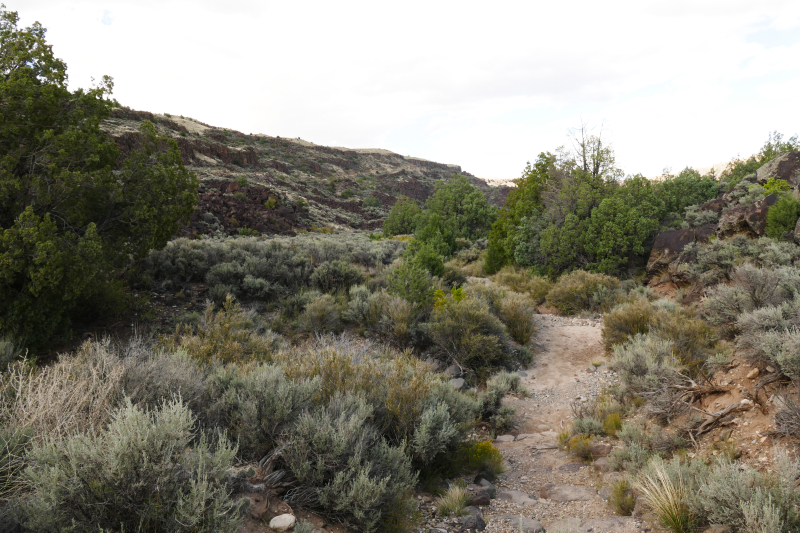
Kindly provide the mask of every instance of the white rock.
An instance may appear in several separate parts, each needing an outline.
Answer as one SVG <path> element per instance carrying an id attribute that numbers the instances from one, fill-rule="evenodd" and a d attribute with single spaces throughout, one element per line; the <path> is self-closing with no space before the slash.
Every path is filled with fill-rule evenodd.
<path id="1" fill-rule="evenodd" d="M 291 514 L 283 514 L 273 518 L 270 522 L 269 525 L 270 528 L 281 533 L 293 528 L 295 526 L 296 520 L 295 516 Z"/>

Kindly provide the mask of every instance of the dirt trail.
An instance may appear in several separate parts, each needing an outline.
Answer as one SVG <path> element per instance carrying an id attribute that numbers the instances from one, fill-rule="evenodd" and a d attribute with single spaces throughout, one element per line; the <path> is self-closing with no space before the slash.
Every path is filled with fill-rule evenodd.
<path id="1" fill-rule="evenodd" d="M 520 422 L 512 440 L 510 436 L 498 437 L 498 443 L 509 469 L 495 481 L 498 497 L 484 511 L 488 533 L 519 531 L 534 533 L 542 526 L 550 533 L 632 533 L 652 530 L 636 518 L 617 516 L 607 501 L 609 486 L 620 474 L 604 472 L 599 468 L 581 462 L 557 448 L 557 434 L 572 423 L 571 403 L 589 400 L 615 381 L 616 376 L 608 367 L 601 342 L 601 323 L 595 320 L 562 318 L 543 314 L 539 318 L 541 326 L 537 339 L 539 347 L 536 363 L 523 372 L 523 382 L 531 396 L 523 399 L 506 399 L 506 403 L 516 406 Z M 531 519 L 520 526 L 519 516 Z"/>

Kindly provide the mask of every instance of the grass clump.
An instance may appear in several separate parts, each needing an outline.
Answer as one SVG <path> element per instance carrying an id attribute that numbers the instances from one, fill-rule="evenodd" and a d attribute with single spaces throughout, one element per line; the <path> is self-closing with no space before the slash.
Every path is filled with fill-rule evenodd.
<path id="1" fill-rule="evenodd" d="M 694 530 L 697 519 L 694 513 L 690 509 L 687 503 L 688 492 L 686 483 L 679 471 L 677 476 L 670 476 L 661 460 L 657 458 L 650 463 L 648 471 L 641 474 L 637 481 L 636 488 L 641 494 L 648 506 L 658 518 L 660 524 L 674 533 L 690 533 Z"/>
<path id="2" fill-rule="evenodd" d="M 603 420 L 602 425 L 603 432 L 607 435 L 612 436 L 616 436 L 617 432 L 622 428 L 622 423 L 621 418 L 619 413 L 611 413 Z"/>
<path id="3" fill-rule="evenodd" d="M 439 516 L 447 516 L 451 514 L 460 515 L 465 507 L 469 505 L 470 501 L 470 497 L 465 488 L 458 484 L 452 484 L 444 494 L 436 500 Z"/>
<path id="4" fill-rule="evenodd" d="M 614 289 L 619 286 L 619 282 L 616 278 L 603 274 L 596 274 L 580 270 L 576 270 L 570 273 L 562 275 L 556 282 L 548 293 L 546 299 L 546 305 L 556 309 L 563 315 L 573 315 L 583 311 L 594 311 L 599 308 L 592 298 L 600 289 Z"/>
<path id="5" fill-rule="evenodd" d="M 621 516 L 630 516 L 634 510 L 635 504 L 635 499 L 632 493 L 632 487 L 630 481 L 626 479 L 621 479 L 612 483 L 611 488 L 611 493 L 609 497 L 609 502 L 612 506 L 617 514 Z"/>

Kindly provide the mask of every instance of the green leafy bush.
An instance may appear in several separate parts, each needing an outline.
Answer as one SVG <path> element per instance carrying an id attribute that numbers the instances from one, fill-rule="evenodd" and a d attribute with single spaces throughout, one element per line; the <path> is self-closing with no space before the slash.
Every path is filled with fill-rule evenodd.
<path id="1" fill-rule="evenodd" d="M 425 270 L 413 262 L 407 261 L 402 261 L 392 268 L 387 277 L 388 292 L 403 299 L 412 304 L 417 311 L 421 311 L 427 309 L 433 302 L 433 296 L 434 292 L 429 275 Z"/>
<path id="2" fill-rule="evenodd" d="M 583 311 L 589 311 L 594 309 L 593 295 L 602 287 L 609 288 L 616 288 L 619 284 L 618 279 L 602 274 L 596 274 L 579 270 L 562 275 L 547 294 L 546 305 L 554 308 L 563 314 L 570 315 Z"/>
<path id="3" fill-rule="evenodd" d="M 689 206 L 704 203 L 717 197 L 718 185 L 714 179 L 708 176 L 702 176 L 694 169 L 686 168 L 676 176 L 670 176 L 666 179 L 658 183 L 656 188 L 657 194 L 665 203 L 666 212 L 681 213 Z"/>
<path id="4" fill-rule="evenodd" d="M 383 227 L 383 234 L 387 236 L 412 234 L 416 227 L 416 220 L 422 211 L 416 201 L 408 198 L 400 198 L 395 203 L 385 221 Z"/>
<path id="5" fill-rule="evenodd" d="M 800 216 L 800 201 L 794 198 L 790 195 L 783 195 L 775 204 L 769 208 L 767 215 L 767 223 L 765 231 L 766 235 L 775 239 L 779 239 L 783 237 L 785 233 L 793 233 L 798 219 Z"/>
<path id="6" fill-rule="evenodd" d="M 31 496 L 21 502 L 21 511 L 23 527 L 36 531 L 88 531 L 98 529 L 140 531 L 204 532 L 237 531 L 239 526 L 238 514 L 229 495 L 227 481 L 235 450 L 224 437 L 218 437 L 216 445 L 211 445 L 205 435 L 195 435 L 192 430 L 195 420 L 188 409 L 178 400 L 162 404 L 155 412 L 146 412 L 129 403 L 114 414 L 111 424 L 97 435 L 77 434 L 60 441 L 48 439 L 35 445 L 28 455 L 30 465 L 26 471 L 32 490 Z"/>

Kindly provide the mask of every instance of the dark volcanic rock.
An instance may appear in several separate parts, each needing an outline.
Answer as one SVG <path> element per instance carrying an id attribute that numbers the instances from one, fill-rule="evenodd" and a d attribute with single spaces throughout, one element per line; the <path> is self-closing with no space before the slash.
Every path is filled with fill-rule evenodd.
<path id="1" fill-rule="evenodd" d="M 765 164 L 756 171 L 756 178 L 759 184 L 764 184 L 771 178 L 786 180 L 790 185 L 795 186 L 800 185 L 800 152 L 789 152 L 779 156 L 771 162 Z"/>
<path id="2" fill-rule="evenodd" d="M 726 238 L 739 233 L 744 233 L 754 237 L 763 235 L 766 224 L 766 218 L 769 208 L 777 202 L 778 198 L 777 194 L 772 194 L 750 206 L 740 205 L 728 210 L 723 213 L 718 224 L 717 236 L 721 238 Z"/>
<path id="3" fill-rule="evenodd" d="M 722 198 L 718 198 L 705 203 L 701 205 L 699 209 L 701 211 L 712 211 L 720 215 L 726 204 Z"/>
<path id="4" fill-rule="evenodd" d="M 695 231 L 690 229 L 683 229 L 679 230 L 670 230 L 659 233 L 656 237 L 647 266 L 647 272 L 651 274 L 665 267 L 690 243 L 695 241 Z"/>

